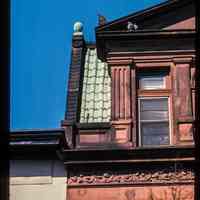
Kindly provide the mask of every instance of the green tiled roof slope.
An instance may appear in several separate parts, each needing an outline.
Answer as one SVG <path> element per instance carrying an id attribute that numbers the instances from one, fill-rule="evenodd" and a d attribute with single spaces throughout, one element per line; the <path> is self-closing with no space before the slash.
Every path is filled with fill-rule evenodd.
<path id="1" fill-rule="evenodd" d="M 86 54 L 84 68 L 83 88 L 82 93 L 81 108 L 80 121 L 81 123 L 104 122 L 108 122 L 110 121 L 111 113 L 111 81 L 110 77 L 108 73 L 108 68 L 106 63 L 100 61 L 97 57 L 97 53 L 95 48 L 88 48 Z"/>

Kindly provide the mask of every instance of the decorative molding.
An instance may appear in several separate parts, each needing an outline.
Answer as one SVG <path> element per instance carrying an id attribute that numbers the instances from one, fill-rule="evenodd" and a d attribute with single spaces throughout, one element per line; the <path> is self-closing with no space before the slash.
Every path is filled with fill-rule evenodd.
<path id="1" fill-rule="evenodd" d="M 119 52 L 108 52 L 109 59 L 112 58 L 119 60 L 124 59 L 130 59 L 139 60 L 144 61 L 142 60 L 148 61 L 149 59 L 156 60 L 158 59 L 163 60 L 170 59 L 171 62 L 172 58 L 185 58 L 192 57 L 194 61 L 195 59 L 195 50 L 188 50 L 184 49 L 186 50 L 167 50 L 159 51 L 159 53 L 156 51 L 147 51 L 139 52 L 135 51 L 129 52 L 128 51 L 124 52 L 123 51 Z"/>
<path id="2" fill-rule="evenodd" d="M 121 66 L 128 67 L 132 67 L 133 63 L 133 60 L 131 59 L 119 59 L 121 60 L 113 59 L 107 59 L 107 63 L 109 67 L 114 67 L 112 66 L 116 67 L 120 66 L 121 68 Z"/>
<path id="3" fill-rule="evenodd" d="M 185 58 L 181 57 L 173 58 L 173 62 L 176 64 L 188 64 L 192 63 L 193 59 L 192 56 L 190 57 L 183 57 Z"/>
<path id="4" fill-rule="evenodd" d="M 160 60 L 156 61 L 154 60 L 149 60 L 149 62 L 141 61 L 134 60 L 135 64 L 137 68 L 148 68 L 146 67 L 151 68 L 169 68 L 172 64 L 172 62 L 168 61 L 167 62 L 163 61 L 158 61 Z"/>
<path id="5" fill-rule="evenodd" d="M 143 171 L 145 170 L 132 171 L 128 170 L 124 173 L 120 171 L 116 172 L 112 171 L 97 171 L 83 172 L 85 171 L 78 172 L 74 172 L 70 171 L 69 173 L 68 182 L 67 180 L 68 185 L 98 185 L 105 184 L 103 185 L 116 184 L 152 184 L 163 183 L 161 184 L 170 183 L 189 183 L 194 182 L 194 174 L 193 170 L 189 169 L 180 169 L 176 171 L 165 168 L 167 169 Z"/>

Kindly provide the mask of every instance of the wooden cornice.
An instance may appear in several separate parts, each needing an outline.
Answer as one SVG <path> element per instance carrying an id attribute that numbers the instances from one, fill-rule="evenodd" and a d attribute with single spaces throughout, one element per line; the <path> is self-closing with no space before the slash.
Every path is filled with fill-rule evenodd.
<path id="1" fill-rule="evenodd" d="M 182 51 L 186 50 L 187 51 L 194 50 L 194 41 L 196 34 L 196 30 L 145 30 L 141 31 L 130 32 L 126 31 L 107 31 L 96 33 L 97 49 L 97 53 L 98 57 L 104 61 L 107 59 L 108 54 L 112 53 L 123 52 L 146 52 L 150 51 L 151 52 L 156 51 L 154 52 L 167 51 Z"/>
<path id="2" fill-rule="evenodd" d="M 48 141 L 52 141 L 55 140 L 55 141 L 61 136 L 64 131 L 64 129 L 60 129 L 62 128 L 58 129 L 46 129 L 26 130 L 12 131 L 10 134 L 10 145 L 16 145 L 31 144 L 31 142 L 37 141 L 41 143 L 41 145 L 43 141 L 48 143 Z"/>
<path id="3" fill-rule="evenodd" d="M 194 29 L 195 30 L 187 29 L 189 30 L 184 29 L 170 30 L 154 30 L 149 29 L 147 30 L 139 30 L 132 32 L 130 32 L 125 30 L 119 31 L 104 31 L 96 33 L 97 38 L 104 38 L 109 39 L 107 38 L 112 37 L 113 39 L 117 37 L 134 37 L 135 39 L 143 37 L 147 38 L 154 37 L 175 37 L 179 36 L 180 37 L 182 36 L 187 37 L 194 36 L 195 33 L 196 35 L 196 30 Z"/>
<path id="4" fill-rule="evenodd" d="M 41 129 L 43 130 L 37 129 L 39 130 L 25 130 L 15 131 L 11 132 L 10 136 L 9 147 L 11 159 L 58 159 L 58 157 L 56 151 L 58 150 L 60 138 L 64 131 L 63 129 L 46 129 L 48 130 Z"/>
<path id="5" fill-rule="evenodd" d="M 84 164 L 91 163 L 89 164 L 106 163 L 131 163 L 158 162 L 162 162 L 189 161 L 194 161 L 194 146 L 168 146 L 164 147 L 145 147 L 142 148 L 140 147 L 128 149 L 119 149 L 115 148 L 111 149 L 80 149 L 66 150 L 62 149 L 61 156 L 63 160 L 66 165 L 71 164 Z"/>
<path id="6" fill-rule="evenodd" d="M 122 60 L 127 60 L 134 59 L 134 61 L 150 62 L 151 61 L 172 61 L 172 59 L 177 59 L 175 58 L 183 59 L 181 58 L 191 59 L 191 57 L 194 61 L 196 56 L 195 54 L 195 50 L 166 50 L 162 51 L 158 51 L 160 52 L 154 51 L 147 51 L 139 52 L 135 51 L 131 52 L 110 52 L 109 51 L 107 60 L 109 61 L 114 59 L 114 60 L 118 61 L 124 59 Z"/>
<path id="7" fill-rule="evenodd" d="M 139 67 L 137 68 L 146 67 L 169 67 L 173 64 L 175 64 L 186 63 L 191 64 L 192 67 L 195 60 L 195 52 L 196 51 L 192 50 L 184 51 L 175 51 L 147 52 L 112 52 L 108 53 L 107 58 L 107 62 L 109 67 L 116 66 L 122 66 Z"/>

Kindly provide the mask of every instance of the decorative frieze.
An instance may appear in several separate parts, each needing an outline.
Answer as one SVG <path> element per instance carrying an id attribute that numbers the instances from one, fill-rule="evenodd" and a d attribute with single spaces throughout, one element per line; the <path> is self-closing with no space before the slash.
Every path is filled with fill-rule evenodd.
<path id="1" fill-rule="evenodd" d="M 153 170 L 145 171 L 146 170 L 138 171 L 131 171 L 129 170 L 124 172 L 120 171 L 91 171 L 86 172 L 82 171 L 78 172 L 69 172 L 68 183 L 68 185 L 96 185 L 123 184 L 138 184 L 169 183 L 190 183 L 194 181 L 194 172 L 190 169 L 180 169 L 176 171 L 172 170 L 168 169 Z"/>

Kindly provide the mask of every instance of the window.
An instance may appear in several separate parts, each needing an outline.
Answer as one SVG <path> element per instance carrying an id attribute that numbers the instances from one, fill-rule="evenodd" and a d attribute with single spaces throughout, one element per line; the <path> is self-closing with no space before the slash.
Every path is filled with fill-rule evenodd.
<path id="1" fill-rule="evenodd" d="M 162 71 L 164 72 L 154 72 L 148 73 L 150 72 L 144 72 L 139 74 L 139 88 L 143 90 L 159 89 L 163 89 L 166 88 L 165 80 L 166 74 L 166 72 Z"/>
<path id="2" fill-rule="evenodd" d="M 170 94 L 168 90 L 169 88 L 167 83 L 169 82 L 168 73 L 167 71 L 161 71 L 148 70 L 138 73 L 138 117 L 139 139 L 139 143 L 141 146 L 164 145 L 170 145 L 170 121 L 169 108 Z"/>
<path id="3" fill-rule="evenodd" d="M 168 99 L 169 98 L 166 97 L 162 98 L 139 98 L 139 118 L 140 138 L 140 143 L 142 146 L 147 145 L 165 145 L 169 144 L 169 124 L 168 103 Z"/>

